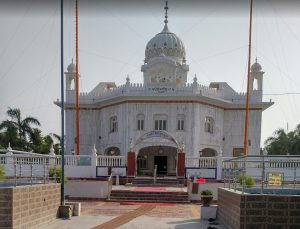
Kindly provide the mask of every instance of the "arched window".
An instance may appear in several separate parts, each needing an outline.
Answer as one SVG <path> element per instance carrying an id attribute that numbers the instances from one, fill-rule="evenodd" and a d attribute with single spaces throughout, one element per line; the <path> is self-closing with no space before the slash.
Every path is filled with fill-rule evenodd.
<path id="1" fill-rule="evenodd" d="M 167 130 L 167 115 L 155 115 L 154 118 L 154 130 Z"/>
<path id="2" fill-rule="evenodd" d="M 105 155 L 112 156 L 120 156 L 120 149 L 117 147 L 110 147 L 105 150 Z"/>
<path id="3" fill-rule="evenodd" d="M 145 119 L 143 114 L 139 114 L 138 116 L 137 114 L 137 130 L 144 130 L 144 119 Z"/>
<path id="4" fill-rule="evenodd" d="M 183 131 L 185 128 L 185 117 L 182 113 L 181 115 L 177 115 L 177 130 L 179 131 Z"/>
<path id="5" fill-rule="evenodd" d="M 209 116 L 205 117 L 205 132 L 212 133 L 213 133 L 214 129 L 214 121 L 212 117 L 207 117 Z"/>
<path id="6" fill-rule="evenodd" d="M 118 127 L 117 116 L 114 116 L 110 118 L 110 132 L 112 133 L 113 132 L 117 132 L 118 131 Z"/>
<path id="7" fill-rule="evenodd" d="M 206 148 L 202 149 L 200 152 L 199 150 L 200 156 L 205 157 L 213 157 L 217 156 L 217 151 L 215 149 L 210 148 Z"/>

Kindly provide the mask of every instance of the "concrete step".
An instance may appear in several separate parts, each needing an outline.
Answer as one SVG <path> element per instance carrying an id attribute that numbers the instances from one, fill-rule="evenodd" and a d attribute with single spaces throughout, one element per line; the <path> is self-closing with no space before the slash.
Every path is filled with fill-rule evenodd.
<path id="1" fill-rule="evenodd" d="M 128 203 L 132 202 L 149 203 L 165 203 L 182 204 L 189 204 L 190 202 L 191 201 L 181 200 L 176 200 L 178 201 L 170 200 L 172 201 L 164 200 L 136 200 L 137 199 L 133 200 L 125 200 L 123 201 L 119 199 L 110 199 L 106 201 L 111 202 L 121 202 L 123 203 L 130 202 Z"/>
<path id="2" fill-rule="evenodd" d="M 156 191 L 141 191 L 121 190 L 114 190 L 111 192 L 111 196 L 109 201 L 114 201 L 118 202 L 127 201 L 134 202 L 138 201 L 143 202 L 157 202 L 166 203 L 164 202 L 171 203 L 188 203 L 188 194 L 185 192 L 177 191 L 179 192 L 174 192 L 166 191 L 168 192 Z"/>
<path id="3" fill-rule="evenodd" d="M 183 187 L 183 184 L 180 184 L 180 181 L 175 178 L 157 178 L 155 185 L 154 183 L 154 179 L 152 178 L 136 178 L 132 180 L 132 184 L 132 185 L 136 186 L 145 186 L 162 187 Z M 131 184 L 125 184 L 129 186 L 131 185 Z"/>

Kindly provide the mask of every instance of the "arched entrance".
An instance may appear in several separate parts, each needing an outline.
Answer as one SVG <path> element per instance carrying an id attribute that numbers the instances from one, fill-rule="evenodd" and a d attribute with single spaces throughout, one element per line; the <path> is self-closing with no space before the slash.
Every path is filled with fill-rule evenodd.
<path id="1" fill-rule="evenodd" d="M 175 176 L 176 174 L 176 167 L 177 147 L 167 146 L 160 145 L 162 146 L 150 146 L 142 148 L 139 150 L 137 158 L 137 175 L 140 176 L 153 176 L 155 165 L 157 165 L 157 175 L 160 176 Z"/>

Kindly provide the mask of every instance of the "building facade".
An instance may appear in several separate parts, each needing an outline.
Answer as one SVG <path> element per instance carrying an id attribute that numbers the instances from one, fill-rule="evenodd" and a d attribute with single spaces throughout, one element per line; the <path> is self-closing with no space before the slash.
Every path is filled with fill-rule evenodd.
<path id="1" fill-rule="evenodd" d="M 126 155 L 129 150 L 137 153 L 137 169 L 140 174 L 146 173 L 152 170 L 155 164 L 160 166 L 159 170 L 170 174 L 175 174 L 176 168 L 176 157 L 178 148 L 184 149 L 186 155 L 192 157 L 221 155 L 226 156 L 239 156 L 242 152 L 244 137 L 244 123 L 246 94 L 236 92 L 225 82 L 213 82 L 208 86 L 199 84 L 195 75 L 192 84 L 187 84 L 187 76 L 189 69 L 186 58 L 186 51 L 182 40 L 168 29 L 168 21 L 165 20 L 164 28 L 149 41 L 146 46 L 144 63 L 141 68 L 143 75 L 143 84 L 132 83 L 128 76 L 124 85 L 116 86 L 115 82 L 100 82 L 90 93 L 80 93 L 79 100 L 80 116 L 80 154 L 90 154 L 94 144 L 99 154 L 110 155 Z M 262 102 L 263 88 L 263 72 L 260 64 L 256 62 L 251 66 L 251 75 L 249 111 L 249 127 L 248 154 L 260 154 L 260 149 L 262 111 L 272 105 L 272 102 Z M 66 131 L 66 154 L 76 153 L 75 92 L 74 86 L 75 76 L 75 66 L 72 62 L 68 67 L 66 74 L 66 101 L 65 105 Z"/>

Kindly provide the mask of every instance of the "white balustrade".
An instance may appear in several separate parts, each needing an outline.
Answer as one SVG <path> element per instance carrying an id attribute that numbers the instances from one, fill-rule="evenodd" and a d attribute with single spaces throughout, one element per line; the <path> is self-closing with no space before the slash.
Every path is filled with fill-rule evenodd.
<path id="1" fill-rule="evenodd" d="M 217 159 L 214 157 L 186 157 L 186 167 L 204 168 L 216 168 L 217 166 Z"/>
<path id="2" fill-rule="evenodd" d="M 89 155 L 65 155 L 64 160 L 65 167 L 66 166 L 91 166 L 91 156 Z M 61 156 L 59 155 L 60 156 L 56 156 L 55 161 L 55 165 L 61 165 Z"/>
<path id="3" fill-rule="evenodd" d="M 125 164 L 125 157 L 123 156 L 97 156 L 97 164 L 95 165 L 100 166 L 124 166 Z"/>
<path id="4" fill-rule="evenodd" d="M 128 83 L 130 84 L 125 84 L 109 90 L 105 90 L 98 93 L 91 93 L 81 92 L 79 98 L 81 103 L 90 103 L 95 100 L 100 101 L 108 99 L 112 97 L 124 95 L 129 96 L 138 96 L 147 94 L 148 95 L 157 96 L 161 96 L 161 93 L 156 93 L 156 90 L 150 90 L 153 88 L 150 86 L 148 87 L 143 84 L 138 84 Z M 211 88 L 203 85 L 197 84 L 185 84 L 187 85 L 182 85 L 174 87 L 170 90 L 166 90 L 163 94 L 171 94 L 188 95 L 199 94 L 205 96 L 216 98 L 224 98 L 224 92 L 220 90 L 216 90 L 215 88 Z M 75 91 L 69 91 L 68 97 L 71 103 L 74 99 L 72 95 L 73 95 Z M 237 94 L 238 97 L 242 96 Z"/>
<path id="5" fill-rule="evenodd" d="M 11 157 L 13 159 L 14 163 L 19 164 L 30 164 L 41 165 L 46 164 L 48 163 L 48 159 L 44 157 L 39 156 L 25 155 L 13 155 L 15 156 Z"/>
<path id="6" fill-rule="evenodd" d="M 218 177 L 222 178 L 222 169 L 237 170 L 246 168 L 247 171 L 255 177 L 260 172 L 263 165 L 266 171 L 285 171 L 286 173 L 285 177 L 292 177 L 292 174 L 299 174 L 300 164 L 300 158 L 291 156 L 289 157 L 284 157 L 268 156 L 264 157 L 260 156 L 250 156 L 245 158 L 223 157 L 190 157 L 186 156 L 186 161 L 185 166 L 189 168 L 206 169 L 216 168 L 219 172 Z M 97 155 L 95 153 L 90 155 L 65 155 L 65 165 L 66 173 L 71 177 L 95 177 L 95 166 L 112 167 L 126 166 L 126 156 L 109 156 Z M 31 165 L 34 165 L 33 170 L 35 171 L 43 171 L 50 166 L 61 166 L 61 155 L 54 156 L 35 154 L 29 152 L 26 154 L 20 151 L 15 151 L 15 154 L 0 154 L 0 164 L 5 165 L 6 171 L 11 176 L 15 175 L 11 172 L 16 168 L 26 175 L 25 172 L 30 170 Z"/>

